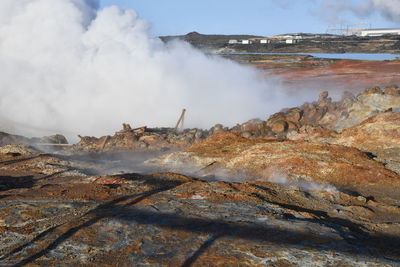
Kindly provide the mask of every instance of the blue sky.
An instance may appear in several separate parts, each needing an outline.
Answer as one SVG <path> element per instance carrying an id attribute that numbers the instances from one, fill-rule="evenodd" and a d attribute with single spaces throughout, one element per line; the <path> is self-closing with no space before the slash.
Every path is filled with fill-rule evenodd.
<path id="1" fill-rule="evenodd" d="M 336 21 L 326 19 L 333 16 L 327 12 L 321 12 L 320 4 L 328 1 L 317 0 L 195 0 L 101 0 L 101 6 L 117 5 L 123 8 L 131 8 L 137 11 L 140 17 L 152 23 L 152 35 L 168 35 L 185 34 L 192 31 L 209 34 L 252 34 L 269 36 L 278 34 L 300 32 L 325 33 L 328 27 L 335 28 L 343 21 L 343 24 L 365 22 L 377 28 L 395 27 L 394 23 L 387 21 L 376 13 L 362 19 L 349 12 L 341 12 L 335 17 Z"/>

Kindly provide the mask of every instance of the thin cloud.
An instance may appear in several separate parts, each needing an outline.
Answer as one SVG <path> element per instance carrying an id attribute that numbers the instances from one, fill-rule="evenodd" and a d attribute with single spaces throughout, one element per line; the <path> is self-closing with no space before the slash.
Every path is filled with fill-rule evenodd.
<path id="1" fill-rule="evenodd" d="M 344 14 L 349 13 L 355 15 L 360 18 L 367 18 L 375 14 L 379 14 L 388 21 L 393 22 L 397 24 L 400 23 L 400 0 L 368 0 L 364 1 L 344 0 L 337 0 L 333 1 L 328 1 L 321 3 L 320 16 L 327 20 L 331 23 L 336 23 L 344 21 Z"/>

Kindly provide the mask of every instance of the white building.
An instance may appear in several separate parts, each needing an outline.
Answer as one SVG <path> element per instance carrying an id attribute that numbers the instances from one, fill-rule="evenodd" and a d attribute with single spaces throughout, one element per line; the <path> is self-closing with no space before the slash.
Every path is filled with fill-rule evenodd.
<path id="1" fill-rule="evenodd" d="M 271 43 L 271 40 L 265 39 L 261 39 L 260 42 L 260 44 L 266 44 Z"/>
<path id="2" fill-rule="evenodd" d="M 286 44 L 294 44 L 298 43 L 299 40 L 297 39 L 286 39 Z"/>
<path id="3" fill-rule="evenodd" d="M 232 44 L 237 44 L 238 42 L 238 40 L 229 40 L 229 42 L 227 43 Z"/>
<path id="4" fill-rule="evenodd" d="M 242 44 L 251 44 L 252 42 L 253 41 L 247 40 L 242 40 Z"/>
<path id="5" fill-rule="evenodd" d="M 303 39 L 303 36 L 297 34 L 295 35 L 280 35 L 281 38 L 286 39 L 293 39 L 298 40 Z"/>
<path id="6" fill-rule="evenodd" d="M 361 36 L 372 36 L 370 37 L 376 36 L 389 35 L 387 34 L 396 35 L 400 35 L 400 29 L 367 29 L 363 30 L 360 30 L 360 31 L 356 33 L 356 35 Z"/>

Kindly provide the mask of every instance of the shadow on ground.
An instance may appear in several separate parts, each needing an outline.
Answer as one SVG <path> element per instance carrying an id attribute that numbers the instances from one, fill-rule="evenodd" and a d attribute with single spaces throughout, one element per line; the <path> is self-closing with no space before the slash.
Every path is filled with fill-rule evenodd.
<path id="1" fill-rule="evenodd" d="M 148 177 L 143 181 L 150 185 L 157 185 L 157 188 L 141 193 L 124 196 L 103 204 L 74 220 L 50 228 L 40 234 L 30 241 L 18 247 L 1 257 L 0 261 L 13 256 L 27 248 L 41 242 L 48 244 L 32 252 L 13 266 L 22 266 L 31 263 L 52 251 L 80 230 L 91 226 L 105 218 L 115 218 L 119 220 L 132 222 L 145 225 L 151 225 L 166 229 L 184 231 L 199 234 L 206 234 L 210 237 L 195 251 L 188 255 L 182 266 L 190 266 L 211 246 L 221 238 L 226 237 L 264 242 L 287 246 L 304 247 L 300 244 L 313 244 L 312 248 L 327 252 L 339 252 L 372 257 L 381 257 L 384 250 L 386 259 L 393 257 L 392 262 L 400 263 L 398 259 L 400 243 L 400 238 L 396 236 L 370 236 L 354 223 L 344 220 L 307 220 L 311 223 L 322 224 L 331 228 L 340 233 L 344 227 L 355 232 L 354 238 L 343 238 L 348 245 L 342 248 L 337 246 L 330 248 L 329 244 L 337 243 L 337 239 L 327 236 L 323 236 L 313 232 L 301 232 L 284 229 L 273 226 L 252 224 L 247 222 L 239 223 L 206 218 L 191 218 L 175 214 L 149 211 L 132 206 L 158 193 L 170 190 L 186 182 L 174 181 Z M 129 179 L 144 179 L 140 176 L 125 175 Z M 301 207 L 289 206 L 289 209 L 301 210 Z M 322 239 L 325 245 L 320 245 L 315 241 Z M 314 211 L 324 217 L 324 212 Z M 287 220 L 297 220 L 295 217 Z"/>

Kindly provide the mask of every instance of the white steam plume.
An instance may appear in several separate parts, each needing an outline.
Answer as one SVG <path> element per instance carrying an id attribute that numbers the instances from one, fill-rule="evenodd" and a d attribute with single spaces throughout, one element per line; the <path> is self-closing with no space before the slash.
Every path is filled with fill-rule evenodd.
<path id="1" fill-rule="evenodd" d="M 149 25 L 132 10 L 122 10 L 114 6 L 98 11 L 98 0 L 0 0 L 0 124 L 12 124 L 21 134 L 51 134 L 56 130 L 64 134 L 77 133 L 88 135 L 98 135 L 109 134 L 119 129 L 122 122 L 128 122 L 138 126 L 173 126 L 182 108 L 188 108 L 187 127 L 208 127 L 216 123 L 231 125 L 256 117 L 262 117 L 281 108 L 295 104 L 296 97 L 287 98 L 272 82 L 267 82 L 262 75 L 251 68 L 242 66 L 223 59 L 207 56 L 182 42 L 173 42 L 166 45 L 159 39 L 150 37 L 148 33 Z M 49 132 L 38 131 L 46 128 Z"/>
<path id="2" fill-rule="evenodd" d="M 334 1 L 327 1 L 323 2 L 322 6 L 323 6 L 322 12 L 325 18 L 327 17 L 326 14 L 330 14 L 329 18 L 331 22 L 338 22 L 340 17 L 343 12 L 351 12 L 356 15 L 362 18 L 365 18 L 377 12 L 388 20 L 395 23 L 400 23 L 400 0 L 339 0 Z"/>

